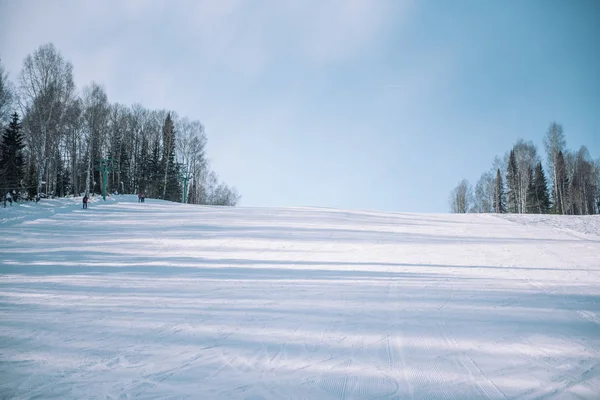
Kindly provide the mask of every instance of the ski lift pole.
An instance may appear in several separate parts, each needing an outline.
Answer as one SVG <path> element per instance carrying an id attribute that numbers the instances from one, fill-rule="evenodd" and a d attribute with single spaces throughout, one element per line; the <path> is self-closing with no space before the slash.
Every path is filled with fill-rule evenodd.
<path id="1" fill-rule="evenodd" d="M 186 204 L 187 202 L 187 184 L 189 179 L 191 179 L 191 176 L 187 175 L 181 177 L 184 183 L 183 198 L 183 203 Z"/>
<path id="2" fill-rule="evenodd" d="M 113 170 L 113 159 L 109 157 L 110 158 L 103 158 L 98 160 L 99 164 L 97 170 L 101 172 L 102 172 L 103 180 L 102 188 L 103 194 L 103 200 L 106 201 L 107 183 L 108 176 L 108 172 L 112 172 Z"/>
<path id="3" fill-rule="evenodd" d="M 187 173 L 180 172 L 180 180 L 184 181 L 183 182 L 183 196 L 182 203 L 186 204 L 187 202 L 187 186 L 188 180 L 192 179 L 190 174 L 186 172 Z M 183 164 L 180 165 L 183 166 Z"/>
<path id="4" fill-rule="evenodd" d="M 187 184 L 188 178 L 186 177 L 184 177 L 184 183 L 183 200 L 184 205 L 187 201 Z"/>

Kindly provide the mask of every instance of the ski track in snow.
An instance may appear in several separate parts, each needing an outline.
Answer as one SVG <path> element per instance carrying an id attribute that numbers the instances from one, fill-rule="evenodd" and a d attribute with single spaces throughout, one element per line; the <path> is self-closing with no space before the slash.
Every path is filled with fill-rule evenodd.
<path id="1" fill-rule="evenodd" d="M 95 399 L 149 398 L 270 400 L 289 399 L 336 400 L 367 399 L 600 399 L 600 220 L 599 216 L 409 214 L 312 208 L 199 207 L 152 200 L 139 204 L 134 196 L 115 196 L 106 202 L 94 197 L 88 210 L 81 210 L 80 199 L 43 200 L 38 204 L 16 204 L 0 211 L 0 398 Z"/>

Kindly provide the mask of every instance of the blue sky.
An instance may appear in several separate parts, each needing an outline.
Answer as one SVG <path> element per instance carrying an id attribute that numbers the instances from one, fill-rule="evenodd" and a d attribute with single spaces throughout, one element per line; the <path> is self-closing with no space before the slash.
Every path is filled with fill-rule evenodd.
<path id="1" fill-rule="evenodd" d="M 222 179 L 242 193 L 242 206 L 317 206 L 417 212 L 448 212 L 448 192 L 464 177 L 474 185 L 481 174 L 490 168 L 495 155 L 503 155 L 517 139 L 532 140 L 543 154 L 542 138 L 552 120 L 563 124 L 570 150 L 586 144 L 593 158 L 600 158 L 600 4 L 597 0 L 460 1 L 340 0 L 273 1 L 255 0 L 185 1 L 20 1 L 0 0 L 0 57 L 12 80 L 16 80 L 25 56 L 44 43 L 53 42 L 67 60 L 72 61 L 78 89 L 94 80 L 105 86 L 110 101 L 129 105 L 138 102 L 149 108 L 169 109 L 205 124 L 212 166 Z"/>

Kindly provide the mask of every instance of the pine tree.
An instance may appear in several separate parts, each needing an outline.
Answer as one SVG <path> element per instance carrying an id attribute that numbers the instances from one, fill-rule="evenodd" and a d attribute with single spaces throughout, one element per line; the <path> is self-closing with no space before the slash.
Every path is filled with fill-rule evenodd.
<path id="1" fill-rule="evenodd" d="M 175 149 L 176 135 L 174 123 L 171 117 L 170 113 L 168 113 L 163 126 L 163 152 L 161 165 L 162 183 L 162 194 L 161 198 L 171 201 L 182 201 L 182 191 L 179 177 L 180 173 L 180 169 L 175 160 Z"/>
<path id="2" fill-rule="evenodd" d="M 3 191 L 18 191 L 23 185 L 25 176 L 24 171 L 24 163 L 23 150 L 25 146 L 18 115 L 16 112 L 12 115 L 12 119 L 2 138 L 0 146 L 0 166 L 1 186 Z"/>
<path id="3" fill-rule="evenodd" d="M 174 158 L 174 154 L 171 155 L 172 160 L 170 162 L 168 167 L 166 193 L 165 200 L 180 202 L 182 201 L 183 192 L 182 187 L 180 180 L 180 166 L 175 162 Z"/>
<path id="4" fill-rule="evenodd" d="M 63 164 L 59 154 L 57 154 L 56 157 L 56 188 L 55 192 L 56 196 L 61 197 L 64 195 L 64 191 L 65 187 L 63 184 L 64 183 L 65 173 Z"/>
<path id="5" fill-rule="evenodd" d="M 493 205 L 495 213 L 506 213 L 506 195 L 505 197 L 504 187 L 501 174 L 500 169 L 497 169 L 497 172 L 495 184 L 494 203 Z"/>
<path id="6" fill-rule="evenodd" d="M 150 158 L 147 163 L 147 169 L 146 176 L 148 180 L 145 189 L 147 197 L 161 198 L 160 195 L 162 192 L 159 187 L 161 181 L 160 178 L 162 176 L 162 172 L 160 156 L 160 144 L 157 139 L 154 143 L 153 149 L 150 155 Z"/>
<path id="7" fill-rule="evenodd" d="M 556 197 L 556 204 L 554 204 L 554 213 L 561 214 L 567 214 L 568 212 L 569 184 L 569 180 L 567 176 L 566 167 L 563 152 L 559 151 L 557 156 L 556 169 L 556 185 L 555 185 L 557 192 L 555 193 Z"/>
<path id="8" fill-rule="evenodd" d="M 559 185 L 558 154 L 565 149 L 566 143 L 563 126 L 553 121 L 549 128 L 544 139 L 544 145 L 546 152 L 548 165 L 552 183 L 552 213 L 562 214 L 562 192 Z"/>
<path id="9" fill-rule="evenodd" d="M 525 212 L 531 214 L 535 213 L 539 213 L 539 203 L 538 199 L 536 195 L 536 188 L 534 180 L 534 174 L 532 168 L 528 166 L 527 170 L 528 182 L 529 182 L 526 193 L 526 201 Z"/>
<path id="10" fill-rule="evenodd" d="M 36 197 L 38 184 L 38 176 L 36 167 L 35 163 L 32 159 L 29 163 L 28 171 L 27 172 L 26 183 L 28 198 L 32 199 Z"/>
<path id="11" fill-rule="evenodd" d="M 511 150 L 508 163 L 507 170 L 507 176 L 506 176 L 508 192 L 507 194 L 508 200 L 508 212 L 513 213 L 518 212 L 518 184 L 517 180 L 518 176 L 517 171 L 516 159 L 514 150 Z"/>
<path id="12" fill-rule="evenodd" d="M 137 157 L 138 161 L 139 168 L 137 172 L 138 177 L 137 184 L 134 188 L 139 192 L 143 192 L 147 190 L 148 183 L 149 177 L 149 166 L 150 162 L 149 157 L 148 141 L 146 137 L 142 137 L 142 143 L 141 141 L 140 151 Z"/>
<path id="13" fill-rule="evenodd" d="M 122 194 L 128 192 L 129 188 L 129 172 L 131 167 L 130 156 L 128 152 L 124 149 L 122 149 L 119 154 L 119 165 L 118 182 L 116 182 L 118 192 Z"/>
<path id="14" fill-rule="evenodd" d="M 57 158 L 56 165 L 57 169 L 56 172 L 56 196 L 62 197 L 68 193 L 70 188 L 70 174 L 68 169 L 64 165 L 63 161 L 60 157 L 60 154 L 57 154 Z"/>
<path id="15" fill-rule="evenodd" d="M 162 167 L 163 178 L 162 185 L 162 199 L 167 199 L 167 187 L 171 178 L 174 160 L 175 144 L 175 131 L 173 121 L 169 112 L 164 123 L 162 131 L 163 135 L 163 144 Z"/>
<path id="16" fill-rule="evenodd" d="M 535 193 L 534 195 L 537 201 L 536 212 L 543 214 L 549 213 L 550 207 L 550 199 L 548 191 L 547 181 L 545 176 L 541 162 L 536 165 L 534 177 L 534 183 Z"/>

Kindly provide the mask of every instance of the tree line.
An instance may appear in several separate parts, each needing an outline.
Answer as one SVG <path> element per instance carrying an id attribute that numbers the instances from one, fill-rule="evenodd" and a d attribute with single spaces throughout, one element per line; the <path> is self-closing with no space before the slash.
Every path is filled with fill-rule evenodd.
<path id="1" fill-rule="evenodd" d="M 502 158 L 496 157 L 490 170 L 482 174 L 474 189 L 465 178 L 451 191 L 449 198 L 450 210 L 455 213 L 520 213 L 582 215 L 600 214 L 600 159 L 593 160 L 587 148 L 583 146 L 577 151 L 571 151 L 566 148 L 566 141 L 563 127 L 557 123 L 551 123 L 544 138 L 545 162 L 545 169 L 540 155 L 535 145 L 530 141 L 518 140 Z"/>
<path id="2" fill-rule="evenodd" d="M 235 189 L 224 184 L 212 170 L 206 154 L 207 137 L 202 122 L 178 116 L 176 112 L 168 110 L 148 110 L 138 103 L 130 106 L 109 102 L 104 86 L 92 82 L 78 91 L 74 83 L 72 64 L 65 60 L 53 44 L 49 43 L 41 46 L 26 57 L 16 83 L 10 81 L 0 60 L 0 127 L 3 133 L 0 144 L 0 195 L 14 191 L 18 198 L 32 199 L 36 197 L 100 194 L 105 186 L 109 193 L 144 193 L 149 197 L 182 202 L 185 185 L 188 203 L 235 206 L 241 197 Z"/>

